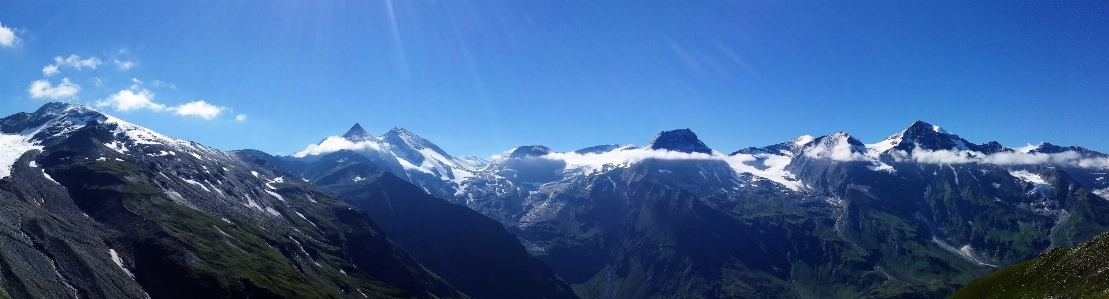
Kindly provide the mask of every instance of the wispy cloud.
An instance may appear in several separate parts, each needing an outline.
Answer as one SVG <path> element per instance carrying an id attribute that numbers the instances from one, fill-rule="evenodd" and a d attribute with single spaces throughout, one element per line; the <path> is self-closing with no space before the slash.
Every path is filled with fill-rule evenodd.
<path id="1" fill-rule="evenodd" d="M 170 83 L 168 83 L 158 80 L 154 80 L 151 84 L 155 87 L 161 87 L 173 89 L 175 89 L 178 87 L 174 84 Z"/>
<path id="2" fill-rule="evenodd" d="M 247 120 L 247 115 L 243 114 L 238 114 L 237 116 L 236 114 L 235 120 L 239 122 L 242 122 Z"/>
<path id="3" fill-rule="evenodd" d="M 32 98 L 48 98 L 52 99 L 73 98 L 81 89 L 79 85 L 70 82 L 68 78 L 63 78 L 61 83 L 56 86 L 52 85 L 49 81 L 42 79 L 32 82 L 28 90 L 29 93 Z"/>
<path id="4" fill-rule="evenodd" d="M 10 48 L 18 46 L 21 42 L 21 39 L 16 36 L 14 30 L 10 29 L 12 28 L 4 27 L 0 22 L 0 47 L 5 47 Z"/>
<path id="5" fill-rule="evenodd" d="M 120 70 L 126 71 L 135 66 L 135 62 L 131 61 L 122 61 L 117 59 L 113 59 L 113 61 Z"/>
<path id="6" fill-rule="evenodd" d="M 202 100 L 180 105 L 176 107 L 170 108 L 175 114 L 183 116 L 195 116 L 210 120 L 216 117 L 224 111 L 230 108 L 210 104 Z"/>
<path id="7" fill-rule="evenodd" d="M 61 67 L 67 67 L 79 70 L 86 68 L 95 69 L 103 63 L 99 58 L 93 57 L 82 59 L 77 55 L 71 55 L 65 58 L 58 56 L 54 58 L 55 63 L 44 67 L 42 71 L 45 77 L 60 73 Z"/>
<path id="8" fill-rule="evenodd" d="M 91 57 L 86 59 L 81 59 L 80 56 L 71 54 L 69 57 L 63 59 L 62 57 L 55 57 L 55 61 L 56 65 L 63 66 L 67 66 L 75 68 L 81 70 L 84 68 L 96 69 L 99 65 L 103 63 L 100 59 L 95 57 Z"/>

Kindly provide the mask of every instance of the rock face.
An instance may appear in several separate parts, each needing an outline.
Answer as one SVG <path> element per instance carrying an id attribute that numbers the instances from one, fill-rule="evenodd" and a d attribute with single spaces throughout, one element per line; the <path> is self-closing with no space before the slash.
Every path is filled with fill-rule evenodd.
<path id="1" fill-rule="evenodd" d="M 388 240 L 377 225 L 360 210 L 335 199 L 287 173 L 253 157 L 212 149 L 195 143 L 171 138 L 79 105 L 51 103 L 33 113 L 21 113 L 0 120 L 3 144 L 7 149 L 0 165 L 11 172 L 0 180 L 0 232 L 7 237 L 0 239 L 0 287 L 14 298 L 361 298 L 365 296 L 387 298 L 468 298 L 416 262 L 397 245 Z"/>
<path id="2" fill-rule="evenodd" d="M 678 130 L 665 131 L 660 133 L 649 142 L 645 148 L 650 149 L 654 149 L 667 150 L 688 153 L 700 153 L 711 154 L 712 150 L 701 141 L 700 141 L 695 133 L 688 129 L 676 129 Z"/>

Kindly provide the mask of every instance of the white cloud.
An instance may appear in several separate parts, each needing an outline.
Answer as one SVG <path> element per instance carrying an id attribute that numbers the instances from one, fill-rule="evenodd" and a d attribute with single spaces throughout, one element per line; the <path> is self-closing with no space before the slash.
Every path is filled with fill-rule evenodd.
<path id="1" fill-rule="evenodd" d="M 135 63 L 131 61 L 122 61 L 117 59 L 113 59 L 113 61 L 121 70 L 125 71 L 135 66 Z"/>
<path id="2" fill-rule="evenodd" d="M 238 114 L 235 118 L 236 121 L 241 122 L 246 120 L 247 118 L 248 117 L 244 114 Z"/>
<path id="3" fill-rule="evenodd" d="M 213 119 L 224 111 L 228 109 L 227 107 L 215 106 L 201 100 L 202 101 L 196 101 L 180 105 L 176 107 L 170 108 L 175 114 L 183 116 L 197 116 L 209 120 Z"/>
<path id="4" fill-rule="evenodd" d="M 42 79 L 32 82 L 28 90 L 32 98 L 49 98 L 53 99 L 70 98 L 74 97 L 81 89 L 79 85 L 71 83 L 67 78 L 63 78 L 62 82 L 55 86 L 52 85 L 49 81 Z"/>
<path id="5" fill-rule="evenodd" d="M 42 71 L 45 77 L 60 73 L 61 66 L 70 67 L 80 70 L 84 68 L 96 69 L 102 62 L 101 60 L 95 57 L 91 57 L 86 59 L 82 59 L 76 55 L 70 55 L 69 57 L 65 58 L 58 56 L 54 58 L 55 64 L 45 66 Z"/>
<path id="6" fill-rule="evenodd" d="M 118 111 L 129 111 L 143 109 L 147 109 L 155 111 L 161 111 L 166 110 L 166 106 L 161 104 L 153 103 L 154 94 L 147 90 L 143 89 L 141 90 L 122 90 L 117 93 L 112 95 L 105 99 L 96 102 L 95 105 L 102 107 L 110 107 Z"/>
<path id="7" fill-rule="evenodd" d="M 0 47 L 10 47 L 8 48 L 14 47 L 20 44 L 21 40 L 16 36 L 14 31 L 11 28 L 5 27 L 0 24 Z"/>
<path id="8" fill-rule="evenodd" d="M 91 57 L 86 59 L 82 59 L 76 55 L 71 55 L 68 57 L 63 59 L 63 58 L 59 56 L 54 59 L 56 65 L 61 66 L 67 66 L 75 68 L 81 70 L 86 67 L 92 69 L 96 69 L 102 62 L 101 60 L 95 57 Z"/>
<path id="9" fill-rule="evenodd" d="M 44 76 L 50 76 L 59 73 L 59 70 L 57 65 L 47 65 L 47 66 L 43 68 L 42 73 L 43 71 Z"/>
<path id="10" fill-rule="evenodd" d="M 146 89 L 141 89 L 136 85 L 129 89 L 122 90 L 117 93 L 112 95 L 107 98 L 96 102 L 95 105 L 101 107 L 109 107 L 115 110 L 124 112 L 144 109 L 159 112 L 171 112 L 177 115 L 184 116 L 195 116 L 209 120 L 213 119 L 226 110 L 231 110 L 230 108 L 212 105 L 204 101 L 196 101 L 170 107 L 153 101 L 155 94 Z M 241 114 L 242 120 L 236 119 L 240 121 L 245 120 L 246 116 Z M 136 79 L 131 79 L 138 84 L 142 82 Z"/>
<path id="11" fill-rule="evenodd" d="M 98 87 L 102 86 L 103 82 L 103 81 L 101 78 L 97 77 L 92 77 L 94 78 L 89 78 L 89 81 L 94 83 L 94 85 Z"/>

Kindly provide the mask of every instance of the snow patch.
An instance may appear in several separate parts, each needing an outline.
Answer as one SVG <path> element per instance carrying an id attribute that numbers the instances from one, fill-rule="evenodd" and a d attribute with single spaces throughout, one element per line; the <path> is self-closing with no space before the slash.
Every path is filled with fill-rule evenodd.
<path id="1" fill-rule="evenodd" d="M 207 192 L 212 192 L 208 187 L 196 181 L 189 179 L 181 179 L 185 182 L 189 184 L 194 185 L 202 189 Z"/>
<path id="2" fill-rule="evenodd" d="M 14 163 L 25 153 L 31 150 L 41 150 L 43 147 L 30 140 L 32 135 L 0 134 L 0 179 L 10 176 Z"/>
<path id="3" fill-rule="evenodd" d="M 122 260 L 118 254 L 114 249 L 109 249 L 109 253 L 113 262 L 129 276 L 132 278 L 136 277 L 124 266 L 124 265 Z"/>
<path id="4" fill-rule="evenodd" d="M 1037 194 L 1044 198 L 1048 198 L 1052 192 L 1052 187 L 1039 175 L 1023 170 L 1016 170 L 1008 172 L 1013 176 L 1017 178 L 1018 180 L 1032 184 L 1033 188 L 1027 194 Z"/>
<path id="5" fill-rule="evenodd" d="M 285 200 L 281 195 L 275 192 L 268 190 L 264 190 L 265 192 L 278 199 L 284 202 Z"/>

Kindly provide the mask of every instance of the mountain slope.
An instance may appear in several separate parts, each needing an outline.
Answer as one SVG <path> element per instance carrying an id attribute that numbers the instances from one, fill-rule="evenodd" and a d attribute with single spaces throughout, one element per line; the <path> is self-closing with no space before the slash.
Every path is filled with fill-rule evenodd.
<path id="1" fill-rule="evenodd" d="M 8 238 L 0 239 L 0 286 L 15 297 L 162 298 L 228 297 L 233 298 L 348 298 L 369 296 L 387 298 L 432 297 L 467 298 L 421 266 L 388 239 L 364 213 L 325 194 L 279 170 L 261 165 L 250 158 L 167 137 L 79 105 L 50 103 L 33 113 L 21 113 L 0 120 L 5 144 L 22 150 L 15 159 L 0 161 L 11 174 L 0 180 L 0 229 Z"/>
<path id="2" fill-rule="evenodd" d="M 425 190 L 379 168 L 361 154 L 345 150 L 323 155 L 313 162 L 287 161 L 255 151 L 244 151 L 272 161 L 276 164 L 300 165 L 305 179 L 332 195 L 363 210 L 380 224 L 384 231 L 422 264 L 440 275 L 458 289 L 475 298 L 577 298 L 572 289 L 540 261 L 529 254 L 516 237 L 506 231 L 501 224 L 465 207 L 453 204 L 427 194 Z"/>
<path id="3" fill-rule="evenodd" d="M 1109 243 L 1109 233 L 1104 233 L 1074 247 L 1052 249 L 1033 259 L 1014 265 L 973 281 L 947 298 L 1109 298 Z"/>

